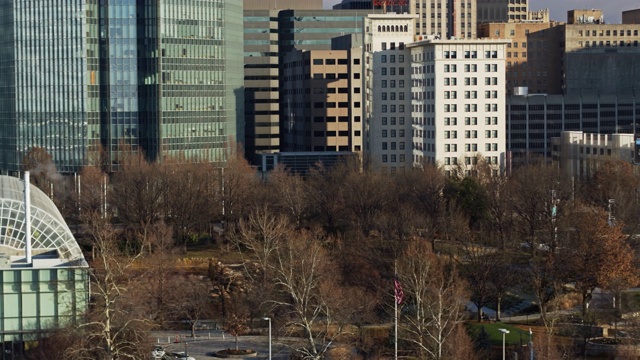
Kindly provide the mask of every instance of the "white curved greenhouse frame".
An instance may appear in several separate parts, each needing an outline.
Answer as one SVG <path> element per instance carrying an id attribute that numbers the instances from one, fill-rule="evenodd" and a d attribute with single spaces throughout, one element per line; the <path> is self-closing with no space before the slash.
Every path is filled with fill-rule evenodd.
<path id="1" fill-rule="evenodd" d="M 62 262 L 85 262 L 80 248 L 58 209 L 48 196 L 35 186 L 31 185 L 31 237 L 33 254 L 37 254 L 56 250 Z M 0 176 L 0 253 L 3 247 L 11 249 L 18 253 L 26 251 L 24 188 L 24 182 L 17 178 L 6 176 Z M 14 253 L 10 255 L 18 255 Z"/>

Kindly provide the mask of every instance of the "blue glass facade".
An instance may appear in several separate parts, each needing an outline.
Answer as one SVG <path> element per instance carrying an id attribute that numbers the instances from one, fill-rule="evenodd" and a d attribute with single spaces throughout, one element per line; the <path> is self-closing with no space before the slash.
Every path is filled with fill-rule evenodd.
<path id="1" fill-rule="evenodd" d="M 90 154 L 102 149 L 108 157 L 110 170 L 117 170 L 123 153 L 141 151 L 152 160 L 175 155 L 220 161 L 230 144 L 242 140 L 242 80 L 242 2 L 233 0 L 0 0 L 0 172 L 20 171 L 22 156 L 33 147 L 41 147 L 51 154 L 59 171 L 74 172 L 94 158 Z"/>
<path id="2" fill-rule="evenodd" d="M 59 1 L 43 0 L 20 1 L 12 0 L 0 0 L 0 7 L 0 134 L 0 160 L 3 168 L 16 169 L 24 153 L 33 147 L 43 147 L 58 161 L 62 170 L 69 170 L 83 163 L 88 143 L 88 115 L 91 111 L 88 105 L 85 78 L 87 71 L 86 36 L 86 6 L 78 1 L 66 1 L 64 6 L 60 6 Z"/>

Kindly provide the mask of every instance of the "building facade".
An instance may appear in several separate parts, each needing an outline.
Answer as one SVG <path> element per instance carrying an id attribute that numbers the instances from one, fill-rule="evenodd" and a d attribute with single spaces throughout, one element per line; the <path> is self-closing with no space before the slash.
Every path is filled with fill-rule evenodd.
<path id="1" fill-rule="evenodd" d="M 291 51 L 285 58 L 283 66 L 284 88 L 280 90 L 286 100 L 283 105 L 282 131 L 283 147 L 284 152 L 303 151 L 337 151 L 362 152 L 362 124 L 363 106 L 362 87 L 363 83 L 362 74 L 362 46 L 356 46 L 349 50 L 329 50 Z"/>
<path id="2" fill-rule="evenodd" d="M 117 170 L 122 157 L 127 153 L 140 151 L 152 160 L 168 156 L 182 155 L 193 158 L 221 160 L 229 144 L 242 138 L 242 108 L 238 109 L 237 103 L 242 103 L 242 49 L 236 40 L 242 33 L 242 6 L 237 1 L 225 0 L 194 1 L 184 0 L 167 3 L 152 1 L 109 1 L 99 4 L 94 1 L 82 1 L 52 7 L 47 1 L 3 0 L 0 4 L 1 13 L 0 66 L 0 169 L 3 173 L 21 170 L 22 156 L 32 148 L 39 147 L 50 153 L 59 171 L 75 172 L 88 163 L 91 152 L 107 155 L 109 170 Z"/>
<path id="3" fill-rule="evenodd" d="M 478 11 L 477 20 L 478 24 L 486 23 L 509 22 L 514 22 L 523 21 L 528 19 L 528 0 L 477 0 L 477 7 Z"/>
<path id="4" fill-rule="evenodd" d="M 364 115 L 365 149 L 368 161 L 375 167 L 391 171 L 412 167 L 410 139 L 411 123 L 411 94 L 410 53 L 406 45 L 413 42 L 415 31 L 415 15 L 401 14 L 385 14 L 381 15 L 369 15 L 365 20 L 365 35 L 364 39 L 365 59 L 365 110 Z"/>
<path id="5" fill-rule="evenodd" d="M 634 9 L 632 10 L 623 11 L 622 13 L 622 23 L 625 24 L 640 24 L 640 9 Z"/>
<path id="6" fill-rule="evenodd" d="M 277 152 L 281 150 L 280 135 L 280 63 L 279 46 L 280 30 L 279 14 L 282 9 L 307 10 L 322 11 L 322 0 L 299 1 L 295 0 L 244 0 L 244 93 L 245 101 L 244 105 L 245 127 L 245 154 L 252 163 L 257 164 L 260 160 L 259 154 Z"/>
<path id="7" fill-rule="evenodd" d="M 323 10 L 321 1 L 306 2 L 278 1 L 277 5 L 288 10 L 259 10 L 260 4 L 254 4 L 245 9 L 245 95 L 248 99 L 245 103 L 246 125 L 246 155 L 256 166 L 261 163 L 260 153 L 276 153 L 282 150 L 280 128 L 280 117 L 286 116 L 283 112 L 285 100 L 282 96 L 281 89 L 287 85 L 282 82 L 282 66 L 285 55 L 294 50 L 331 50 L 333 38 L 351 34 L 362 35 L 363 17 L 376 10 Z"/>
<path id="8" fill-rule="evenodd" d="M 632 94 L 616 95 L 577 95 L 549 95 L 509 96 L 507 100 L 507 149 L 514 164 L 526 162 L 533 159 L 542 159 L 551 160 L 551 138 L 560 137 L 563 131 L 581 131 L 586 133 L 603 134 L 633 134 L 636 130 L 634 124 L 640 122 L 640 98 Z"/>
<path id="9" fill-rule="evenodd" d="M 482 159 L 493 166 L 496 174 L 505 164 L 506 137 L 504 120 L 505 116 L 505 57 L 507 40 L 434 40 L 419 42 L 409 45 L 411 53 L 411 109 L 412 159 L 415 166 L 428 162 L 441 165 L 447 174 L 462 169 L 465 175 L 473 174 L 474 166 Z"/>
<path id="10" fill-rule="evenodd" d="M 558 163 L 560 168 L 567 176 L 578 177 L 590 177 L 605 161 L 611 161 L 620 160 L 631 163 L 635 160 L 634 154 L 636 145 L 633 134 L 599 134 L 585 133 L 581 131 L 563 131 L 560 137 L 555 137 L 551 139 L 552 151 L 552 157 L 554 161 Z"/>
<path id="11" fill-rule="evenodd" d="M 616 24 L 584 23 L 582 24 L 567 24 L 556 29 L 560 34 L 560 40 L 563 44 L 563 93 L 568 94 L 619 94 L 632 93 L 640 88 L 640 65 L 637 60 L 640 55 L 640 24 Z"/>
<path id="12" fill-rule="evenodd" d="M 477 37 L 477 0 L 410 0 L 409 5 L 410 13 L 417 16 L 415 30 L 415 34 L 419 36 L 437 36 L 444 39 L 454 37 L 472 39 Z"/>
<path id="13" fill-rule="evenodd" d="M 560 24 L 553 22 L 505 22 L 503 23 L 488 23 L 479 25 L 478 33 L 480 38 L 499 39 L 508 39 L 512 41 L 507 44 L 506 61 L 506 91 L 508 95 L 513 94 L 513 89 L 517 87 L 528 87 L 530 93 L 562 94 L 562 86 L 563 82 L 562 67 L 557 66 L 562 60 L 561 53 L 557 46 L 560 40 L 560 32 L 553 29 Z"/>

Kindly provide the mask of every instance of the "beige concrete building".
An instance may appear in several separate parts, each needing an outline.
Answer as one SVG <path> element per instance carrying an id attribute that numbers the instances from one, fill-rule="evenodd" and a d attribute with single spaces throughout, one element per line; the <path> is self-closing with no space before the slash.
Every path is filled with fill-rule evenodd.
<path id="1" fill-rule="evenodd" d="M 476 0 L 411 0 L 409 4 L 410 6 L 410 13 L 418 16 L 416 21 L 415 34 L 419 36 L 425 36 L 434 35 L 443 38 L 476 38 L 477 26 L 477 9 Z"/>
<path id="2" fill-rule="evenodd" d="M 477 5 L 478 11 L 477 20 L 478 24 L 496 22 L 510 22 L 528 20 L 528 0 L 477 0 Z"/>
<path id="3" fill-rule="evenodd" d="M 625 24 L 640 24 L 640 9 L 634 9 L 632 10 L 623 11 L 622 13 L 622 23 Z"/>
<path id="4" fill-rule="evenodd" d="M 561 53 L 558 46 L 560 33 L 552 30 L 559 24 L 555 22 L 512 22 L 510 23 L 497 23 L 481 24 L 478 29 L 480 38 L 501 39 L 508 39 L 512 42 L 507 44 L 506 61 L 506 90 L 508 95 L 512 95 L 514 87 L 528 87 L 530 93 L 562 94 L 562 68 L 557 65 L 561 63 Z"/>
<path id="5" fill-rule="evenodd" d="M 567 13 L 567 24 L 604 24 L 604 14 L 602 10 L 598 9 L 576 9 L 574 10 L 569 10 Z"/>
<path id="6" fill-rule="evenodd" d="M 295 50 L 286 55 L 283 66 L 283 103 L 282 136 L 283 140 L 282 149 L 286 151 L 341 151 L 362 152 L 362 138 L 363 99 L 362 94 L 363 77 L 362 46 L 355 46 L 349 50 L 319 50 L 303 51 Z"/>
<path id="7" fill-rule="evenodd" d="M 635 145 L 633 134 L 609 134 L 587 133 L 580 131 L 563 131 L 560 137 L 551 138 L 553 159 L 558 162 L 561 169 L 569 176 L 586 177 L 592 175 L 604 161 L 616 160 L 623 160 L 631 163 L 634 159 Z"/>
<path id="8" fill-rule="evenodd" d="M 244 106 L 245 114 L 245 152 L 252 162 L 257 163 L 259 153 L 271 153 L 280 151 L 279 115 L 280 109 L 279 98 L 279 24 L 278 17 L 281 9 L 321 10 L 323 6 L 322 0 L 243 0 L 244 12 L 244 90 L 245 102 Z"/>
<path id="9" fill-rule="evenodd" d="M 637 60 L 640 55 L 640 24 L 613 24 L 583 23 L 560 26 L 557 30 L 561 37 L 560 42 L 564 44 L 562 61 L 564 82 L 563 87 L 563 92 L 569 94 L 617 94 L 632 93 L 640 89 L 640 64 Z"/>

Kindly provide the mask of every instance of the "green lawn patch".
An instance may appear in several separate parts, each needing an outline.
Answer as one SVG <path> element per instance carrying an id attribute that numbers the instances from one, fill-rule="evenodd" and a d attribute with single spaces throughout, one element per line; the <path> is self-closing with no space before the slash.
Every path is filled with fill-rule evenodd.
<path id="1" fill-rule="evenodd" d="M 526 344 L 529 339 L 529 335 L 528 331 L 523 330 L 511 325 L 502 323 L 486 323 L 468 322 L 466 325 L 471 336 L 475 339 L 479 338 L 483 328 L 488 335 L 492 345 L 502 345 L 503 333 L 498 329 L 502 328 L 508 330 L 510 334 L 506 334 L 505 341 L 507 345 L 519 345 L 522 341 Z"/>

